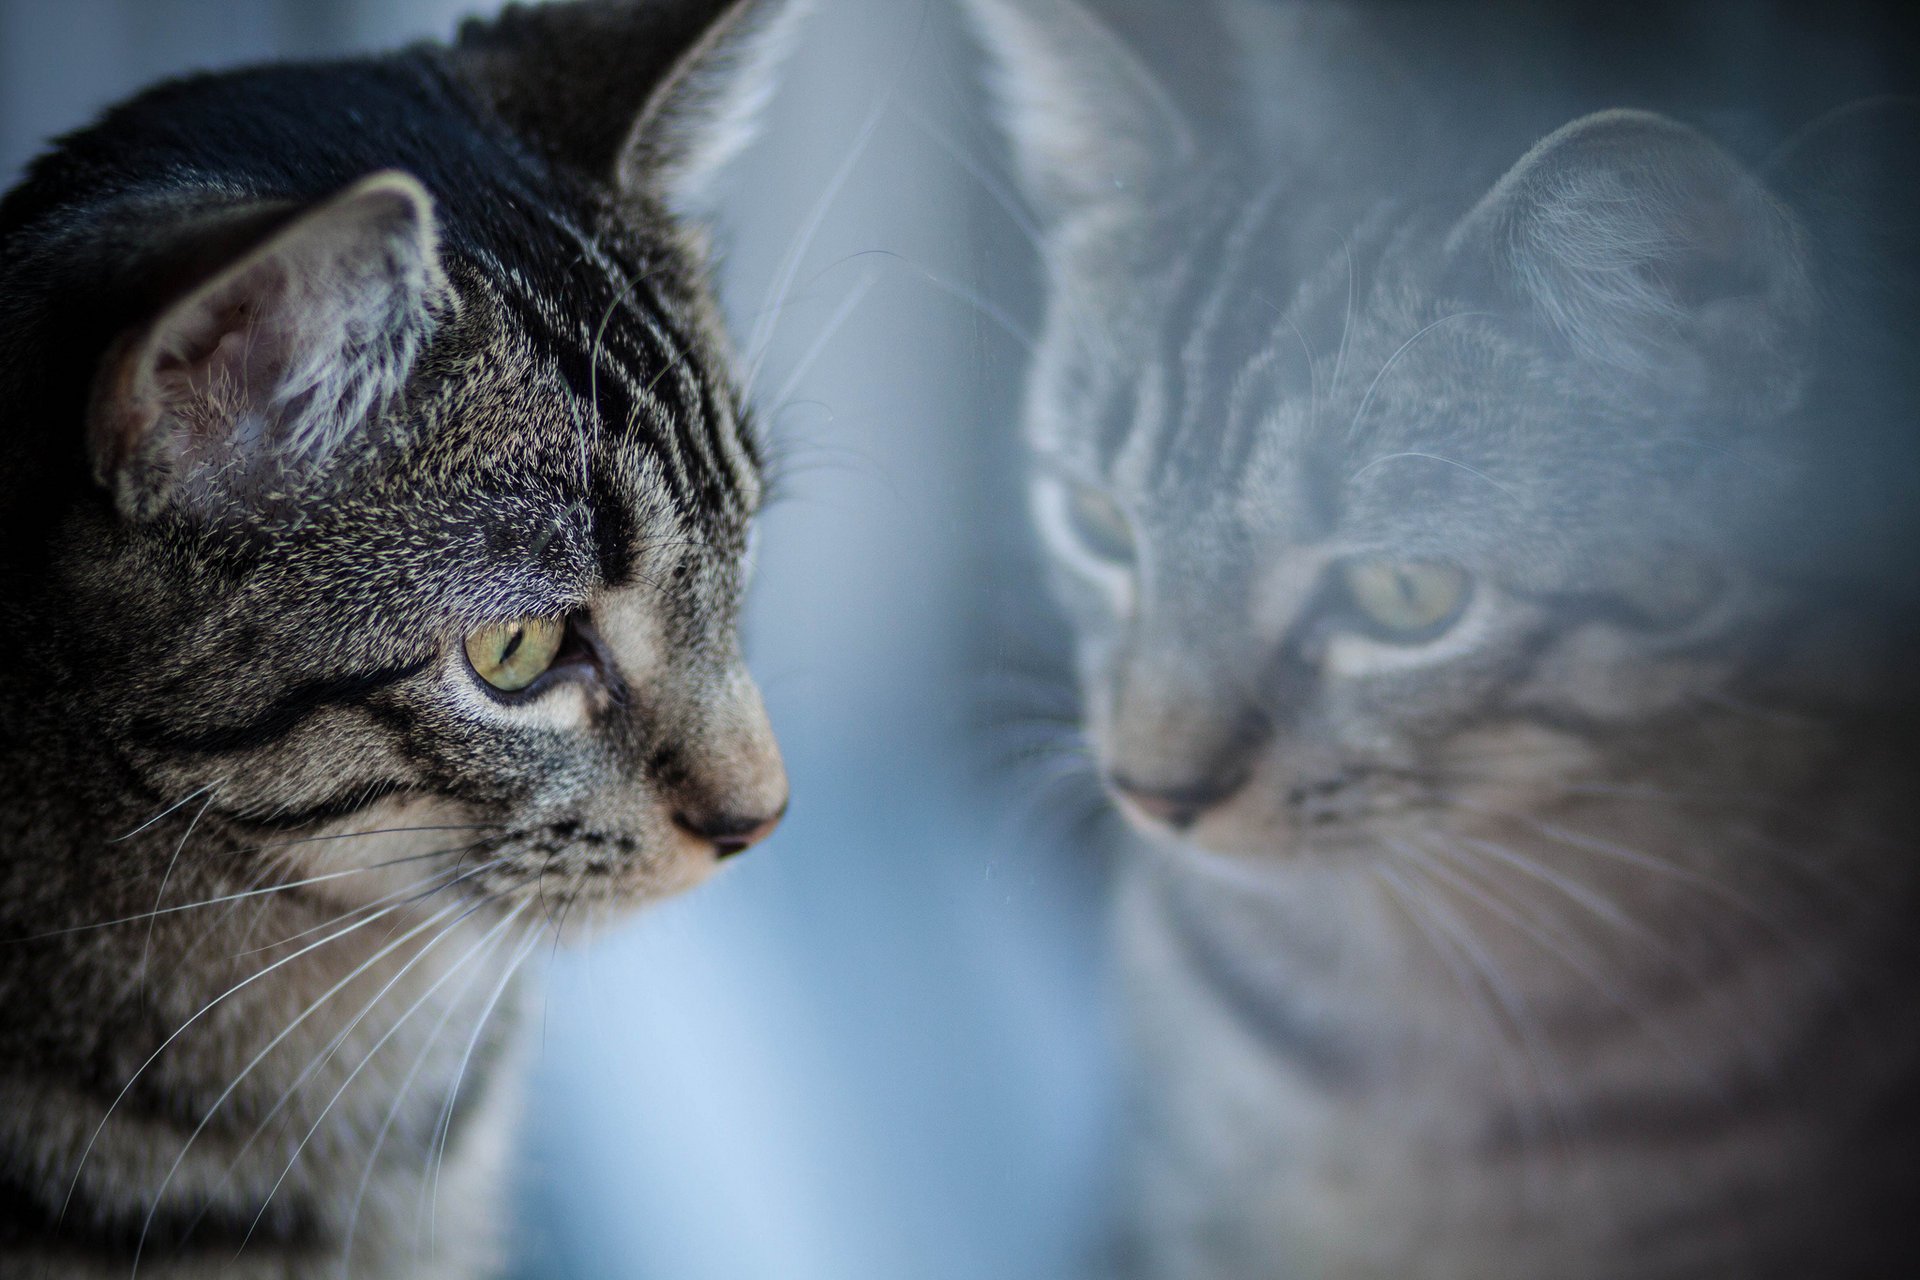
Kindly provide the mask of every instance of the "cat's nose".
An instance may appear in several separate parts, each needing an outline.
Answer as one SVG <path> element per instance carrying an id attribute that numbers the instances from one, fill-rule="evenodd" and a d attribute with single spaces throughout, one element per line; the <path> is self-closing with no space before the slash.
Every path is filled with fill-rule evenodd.
<path id="1" fill-rule="evenodd" d="M 1155 821 L 1177 830 L 1184 830 L 1193 825 L 1204 813 L 1222 803 L 1237 791 L 1244 780 L 1244 775 L 1202 780 L 1174 785 L 1148 784 L 1116 772 L 1109 772 L 1108 784 L 1127 806 L 1131 806 Z"/>
<path id="2" fill-rule="evenodd" d="M 769 816 L 678 812 L 673 820 L 683 830 L 712 844 L 717 858 L 724 860 L 747 850 L 770 835 L 785 815 L 786 804 L 782 803 L 778 811 Z"/>

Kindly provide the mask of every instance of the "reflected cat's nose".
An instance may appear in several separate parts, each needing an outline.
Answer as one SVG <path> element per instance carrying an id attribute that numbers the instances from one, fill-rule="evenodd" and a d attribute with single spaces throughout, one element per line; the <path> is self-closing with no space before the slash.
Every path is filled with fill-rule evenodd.
<path id="1" fill-rule="evenodd" d="M 712 844 L 719 859 L 727 859 L 745 851 L 771 834 L 785 815 L 787 805 L 783 802 L 778 811 L 769 816 L 746 816 L 742 815 L 675 813 L 674 822 L 687 832 Z"/>
<path id="2" fill-rule="evenodd" d="M 1108 784 L 1125 804 L 1134 808 L 1155 821 L 1177 830 L 1185 830 L 1207 811 L 1226 800 L 1237 791 L 1244 780 L 1244 774 L 1221 779 L 1209 779 L 1181 785 L 1150 785 L 1116 772 L 1108 773 Z"/>

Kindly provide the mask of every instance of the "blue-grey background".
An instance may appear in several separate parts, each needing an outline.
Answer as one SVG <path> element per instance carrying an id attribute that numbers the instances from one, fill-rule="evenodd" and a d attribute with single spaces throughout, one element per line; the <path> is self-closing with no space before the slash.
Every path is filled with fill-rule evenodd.
<path id="1" fill-rule="evenodd" d="M 1091 1245 L 1108 1077 L 1095 868 L 1032 820 L 1038 774 L 992 767 L 1012 737 L 991 727 L 1026 666 L 1016 642 L 1034 594 L 1012 474 L 1024 248 L 990 192 L 994 139 L 981 118 L 973 60 L 942 0 L 820 0 L 761 139 L 730 176 L 715 218 L 725 294 L 786 479 L 763 528 L 748 644 L 789 759 L 795 807 L 779 835 L 704 889 L 583 950 L 553 956 L 530 1033 L 535 1043 L 519 1185 L 518 1276 L 710 1280 L 1049 1280 L 1069 1273 Z M 324 55 L 450 33 L 459 15 L 497 7 L 490 0 L 0 0 L 0 180 L 8 185 L 39 143 L 162 74 L 273 57 Z"/>

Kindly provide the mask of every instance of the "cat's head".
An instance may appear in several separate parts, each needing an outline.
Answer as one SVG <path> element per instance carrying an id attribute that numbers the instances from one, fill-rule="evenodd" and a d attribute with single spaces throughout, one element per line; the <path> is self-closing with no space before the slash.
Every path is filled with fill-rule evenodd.
<path id="1" fill-rule="evenodd" d="M 680 215 L 741 137 L 790 9 L 771 0 L 541 5 L 468 26 L 458 43 L 376 60 L 242 72 L 164 85 L 63 142 L 4 206 L 7 246 L 1 283 L 11 415 L 8 588 L 36 622 L 14 693 L 37 687 L 38 722 L 74 736 L 147 810 L 197 814 L 196 855 L 261 848 L 350 902 L 458 878 L 469 893 L 620 904 L 683 888 L 772 829 L 788 802 L 781 760 L 735 634 L 753 519 L 763 495 L 762 454 L 711 299 L 700 240 Z"/>
<path id="2" fill-rule="evenodd" d="M 1806 229 L 1764 180 L 1693 129 L 1645 112 L 1609 112 L 1576 120 L 1491 172 L 1412 190 L 1344 190 L 1343 175 L 1203 134 L 1110 32 L 1066 0 L 977 0 L 1022 178 L 1040 215 L 1052 293 L 1026 400 L 1036 518 L 1075 626 L 1086 727 L 1105 783 L 1138 826 L 1224 852 L 1377 850 L 1438 831 L 1488 831 L 1517 809 L 1536 816 L 1585 787 L 1756 781 L 1753 721 L 1726 710 L 1761 687 L 1793 687 L 1800 638 L 1821 612 L 1807 585 L 1831 569 L 1805 487 L 1820 308 Z"/>

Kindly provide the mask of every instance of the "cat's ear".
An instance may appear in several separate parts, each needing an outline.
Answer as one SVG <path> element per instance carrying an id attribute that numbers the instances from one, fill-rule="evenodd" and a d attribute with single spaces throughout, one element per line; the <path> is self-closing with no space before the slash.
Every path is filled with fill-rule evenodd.
<path id="1" fill-rule="evenodd" d="M 494 20 L 467 23 L 453 54 L 460 72 L 515 131 L 561 162 L 599 181 L 661 198 L 676 213 L 704 212 L 713 177 L 749 140 L 811 0 L 565 0 L 509 8 Z"/>
<path id="2" fill-rule="evenodd" d="M 1451 263 L 1462 291 L 1528 308 L 1576 350 L 1622 371 L 1727 404 L 1789 403 L 1804 383 L 1816 299 L 1802 236 L 1792 216 L 1740 162 L 1700 134 L 1672 120 L 1640 111 L 1610 111 L 1582 118 L 1547 137 L 1512 168 L 1452 234 Z"/>
<path id="3" fill-rule="evenodd" d="M 230 255 L 203 270 L 152 319 L 122 334 L 109 348 L 96 376 L 88 416 L 88 444 L 96 478 L 129 518 L 148 518 L 170 507 L 205 516 L 268 502 L 322 469 L 397 395 L 432 324 L 432 297 L 443 288 L 431 199 L 419 183 L 405 173 L 383 171 L 312 207 L 243 210 L 194 231 L 189 256 L 205 261 L 211 239 Z"/>
<path id="4" fill-rule="evenodd" d="M 991 64 L 990 84 L 1027 196 L 1044 218 L 1055 221 L 1122 201 L 1132 203 L 1190 162 L 1197 146 L 1189 125 L 1152 73 L 1107 26 L 1072 0 L 965 0 Z"/>

